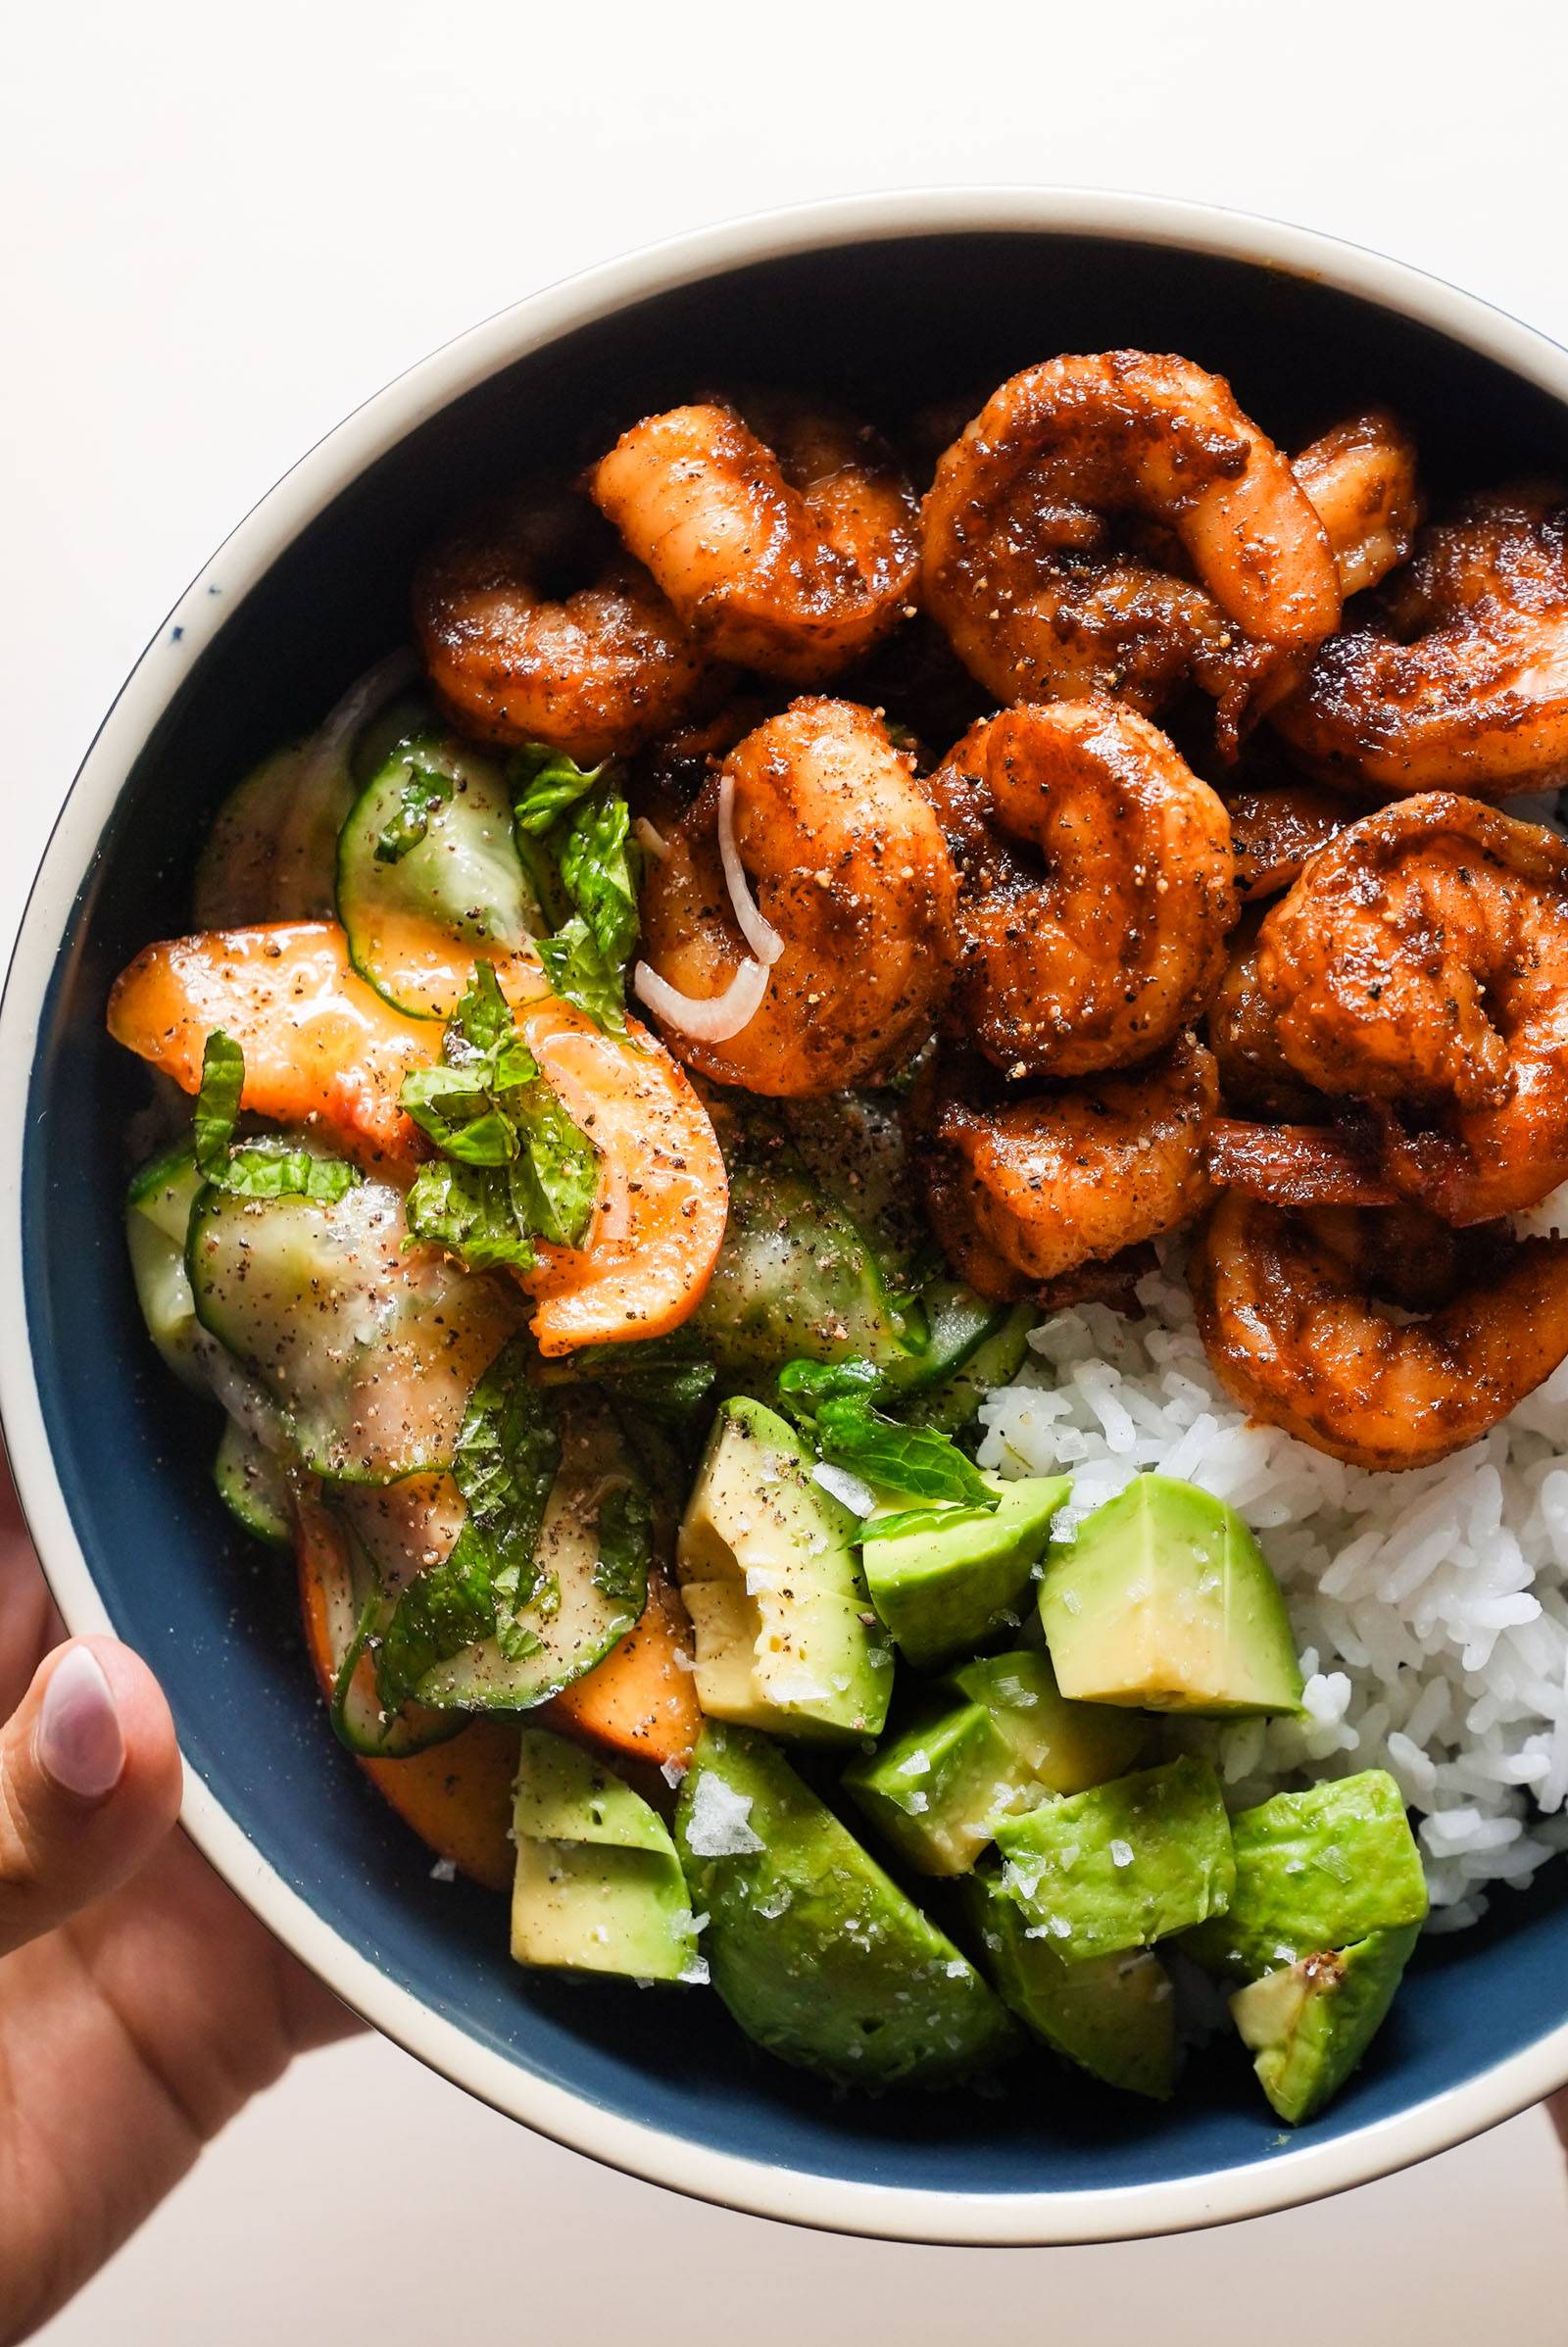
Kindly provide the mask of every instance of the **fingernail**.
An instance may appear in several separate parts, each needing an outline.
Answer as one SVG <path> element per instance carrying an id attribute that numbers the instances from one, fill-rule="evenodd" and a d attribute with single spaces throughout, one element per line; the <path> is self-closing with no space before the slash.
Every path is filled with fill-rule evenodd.
<path id="1" fill-rule="evenodd" d="M 124 1744 L 114 1696 L 105 1673 L 90 1648 L 73 1647 L 52 1672 L 44 1690 L 35 1736 L 35 1753 L 42 1770 L 58 1786 L 81 1800 L 102 1800 L 118 1784 L 124 1764 Z"/>

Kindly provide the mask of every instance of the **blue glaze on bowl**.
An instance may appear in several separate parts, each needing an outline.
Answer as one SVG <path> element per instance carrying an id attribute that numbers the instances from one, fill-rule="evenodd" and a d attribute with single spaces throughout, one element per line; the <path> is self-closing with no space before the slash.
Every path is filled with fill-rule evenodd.
<path id="1" fill-rule="evenodd" d="M 1204 2053 L 1168 2110 L 1085 2090 L 1039 2060 L 1026 2063 L 1002 2099 L 840 2099 L 750 2051 L 713 1997 L 551 1983 L 509 1963 L 503 1902 L 430 1878 L 429 1859 L 333 1742 L 298 1640 L 288 1566 L 238 1540 L 210 1487 L 216 1418 L 173 1387 L 143 1337 L 123 1257 L 122 1213 L 128 1121 L 147 1094 L 142 1070 L 107 1043 L 101 1022 L 111 978 L 143 942 L 186 927 L 191 858 L 210 810 L 254 756 L 323 709 L 346 681 L 403 632 L 403 587 L 416 553 L 473 494 L 548 457 L 570 467 L 627 417 L 716 379 L 819 385 L 895 426 L 924 399 L 986 388 L 1044 350 L 1131 342 L 1181 349 L 1232 374 L 1244 404 L 1287 440 L 1373 397 L 1394 397 L 1413 416 L 1432 476 L 1462 482 L 1479 414 L 1490 475 L 1564 460 L 1564 412 L 1495 367 L 1395 315 L 1300 279 L 1135 244 L 991 235 L 885 242 L 778 261 L 662 295 L 522 361 L 421 426 L 308 527 L 198 656 L 131 772 L 60 948 L 30 1084 L 24 1165 L 24 1296 L 39 1392 L 59 1478 L 92 1577 L 117 1630 L 148 1658 L 171 1695 L 188 1763 L 288 1885 L 414 1997 L 509 2061 L 667 2135 L 817 2176 L 956 2193 L 1040 2194 L 1209 2176 L 1258 2161 L 1283 2140 L 1236 2047 Z M 1560 2024 L 1568 2007 L 1568 1917 L 1560 1869 L 1461 1941 L 1426 1945 L 1368 2066 L 1308 2136 L 1340 2138 L 1467 2080 Z"/>

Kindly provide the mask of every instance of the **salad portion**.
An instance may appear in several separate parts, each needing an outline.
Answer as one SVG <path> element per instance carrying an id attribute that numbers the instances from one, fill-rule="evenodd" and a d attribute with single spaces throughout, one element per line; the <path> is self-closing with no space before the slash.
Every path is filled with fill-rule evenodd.
<path id="1" fill-rule="evenodd" d="M 1189 362 L 1119 353 L 1052 362 L 1007 385 L 941 459 L 925 505 L 875 436 L 789 402 L 706 403 L 635 425 L 574 489 L 530 490 L 438 550 L 414 583 L 417 658 L 397 653 L 231 790 L 199 853 L 189 935 L 149 944 L 114 986 L 109 1029 L 155 1072 L 166 1142 L 129 1183 L 126 1243 L 146 1329 L 172 1374 L 213 1400 L 216 1491 L 243 1532 L 293 1560 L 305 1641 L 335 1736 L 446 1869 L 508 1896 L 517 1964 L 674 1990 L 709 1984 L 760 2048 L 852 2089 L 981 2081 L 1028 2042 L 1115 2090 L 1169 2097 L 1188 2043 L 1226 2028 L 1287 2122 L 1320 2111 L 1379 2030 L 1427 1912 L 1428 1886 L 1398 1782 L 1378 1766 L 1229 1807 L 1211 1724 L 1302 1716 L 1298 1644 L 1269 1559 L 1235 1507 L 1156 1466 L 1109 1496 L 1074 1494 L 1074 1451 L 982 1467 L 986 1396 L 1017 1380 L 1042 1314 L 1085 1301 L 1139 1313 L 1155 1247 L 1196 1221 L 1190 1275 L 1203 1349 L 1230 1394 L 1349 1475 L 1425 1468 L 1497 1426 L 1568 1350 L 1568 1248 L 1503 1224 L 1568 1169 L 1568 1139 L 1541 1082 L 1489 1160 L 1477 1117 L 1389 1074 L 1411 1032 L 1355 997 L 1347 974 L 1412 952 L 1400 924 L 1425 876 L 1568 905 L 1561 845 L 1445 786 L 1375 813 L 1257 766 L 1254 728 L 1297 739 L 1344 609 L 1408 556 L 1419 512 L 1409 442 L 1380 411 L 1290 462 Z M 1531 997 L 1506 1043 L 1541 1074 L 1562 1047 Z M 1222 794 L 1152 720 L 1200 740 Z M 1245 900 L 1283 899 L 1230 947 Z"/>

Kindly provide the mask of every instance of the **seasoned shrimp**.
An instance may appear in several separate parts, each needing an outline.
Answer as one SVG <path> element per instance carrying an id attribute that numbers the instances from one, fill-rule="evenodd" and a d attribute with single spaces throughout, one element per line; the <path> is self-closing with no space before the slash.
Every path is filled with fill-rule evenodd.
<path id="1" fill-rule="evenodd" d="M 1003 1300 L 1028 1296 L 1086 1263 L 1105 1262 L 1188 1220 L 1206 1199 L 1202 1136 L 1219 1098 L 1213 1059 L 1187 1034 L 1157 1058 L 1138 1070 L 1024 1094 L 1006 1093 L 975 1065 L 944 1058 L 922 1078 L 909 1106 L 911 1135 L 934 1229 L 956 1269 L 980 1294 Z"/>
<path id="2" fill-rule="evenodd" d="M 1163 1047 L 1202 1006 L 1225 967 L 1225 939 L 1237 913 L 1229 825 L 1223 805 L 1153 726 L 1121 704 L 1097 698 L 1008 710 L 970 729 L 930 784 L 959 861 L 960 889 L 956 919 L 960 957 L 953 1023 L 998 1065 L 1014 1073 L 1072 1075 L 1137 1060 Z"/>
<path id="3" fill-rule="evenodd" d="M 1257 935 L 1255 917 L 1250 915 L 1235 939 L 1230 962 L 1209 1006 L 1205 1023 L 1207 1042 L 1217 1060 L 1221 1093 L 1227 1109 L 1261 1118 L 1311 1121 L 1327 1113 L 1323 1098 L 1296 1072 L 1279 1044 L 1272 1008 L 1261 993 L 1257 976 Z"/>
<path id="4" fill-rule="evenodd" d="M 1377 1104 L 1385 1129 L 1382 1169 L 1395 1188 L 1459 1224 L 1481 1221 L 1534 1204 L 1568 1176 L 1568 847 L 1554 834 L 1473 800 L 1434 793 L 1401 801 L 1359 819 L 1317 856 L 1262 923 L 1255 974 L 1280 1051 L 1298 1075 L 1324 1092 Z"/>
<path id="5" fill-rule="evenodd" d="M 1536 789 L 1568 773 L 1568 507 L 1556 496 L 1495 495 L 1472 499 L 1451 521 L 1423 532 L 1413 561 L 1390 580 L 1374 612 L 1322 644 L 1299 690 L 1271 710 L 1272 721 L 1312 769 L 1343 788 L 1389 793 L 1455 789 L 1490 797 Z"/>
<path id="6" fill-rule="evenodd" d="M 1230 820 L 1238 889 L 1248 903 L 1277 896 L 1297 878 L 1307 859 L 1354 820 L 1354 810 L 1342 796 L 1301 780 L 1224 791 Z"/>
<path id="7" fill-rule="evenodd" d="M 711 1042 L 662 1019 L 671 1050 L 716 1081 L 776 1097 L 828 1093 L 896 1069 L 929 1033 L 951 978 L 956 875 L 943 831 L 906 755 L 895 750 L 880 719 L 854 704 L 808 696 L 757 728 L 731 752 L 684 818 L 669 828 L 643 884 L 642 908 L 647 965 L 683 996 L 703 1000 L 723 994 L 749 957 L 722 862 L 721 826 L 726 802 L 745 884 L 781 946 L 760 1006 L 738 1033 Z"/>
<path id="8" fill-rule="evenodd" d="M 1189 676 L 1225 704 L 1221 717 L 1233 730 L 1251 686 L 1285 654 L 1315 645 L 1338 625 L 1342 595 L 1325 529 L 1284 457 L 1240 410 L 1226 382 L 1182 359 L 1120 351 L 1052 359 L 1005 382 L 940 461 L 923 512 L 924 598 L 974 674 L 1004 703 L 1111 692 L 1152 714 Z M 1128 513 L 1158 525 L 1196 580 L 1130 552 L 1111 524 Z"/>
<path id="9" fill-rule="evenodd" d="M 1421 514 L 1414 445 L 1403 424 L 1387 409 L 1373 409 L 1340 423 L 1292 460 L 1292 472 L 1323 523 L 1336 563 L 1342 594 L 1346 600 L 1374 586 L 1408 557 Z"/>
<path id="10" fill-rule="evenodd" d="M 644 420 L 624 434 L 589 476 L 592 496 L 702 643 L 723 658 L 798 683 L 819 683 L 872 647 L 895 625 L 911 593 L 918 561 L 917 507 L 911 486 L 869 434 L 835 416 L 782 400 L 749 407 L 758 430 L 729 405 L 687 406 Z"/>
<path id="11" fill-rule="evenodd" d="M 1479 1439 L 1552 1372 L 1568 1352 L 1568 1244 L 1551 1240 L 1468 1242 L 1456 1260 L 1402 1214 L 1324 1209 L 1299 1214 L 1232 1190 L 1224 1192 L 1200 1233 L 1189 1267 L 1200 1333 L 1215 1374 L 1250 1413 L 1350 1464 L 1386 1471 L 1423 1467 Z M 1370 1298 L 1368 1288 L 1381 1288 L 1402 1312 L 1389 1317 Z M 1402 1315 L 1435 1305 L 1424 1321 Z"/>
<path id="12" fill-rule="evenodd" d="M 415 580 L 413 614 L 433 688 L 456 722 L 474 735 L 502 743 L 546 743 L 585 763 L 632 751 L 677 722 L 704 684 L 709 664 L 653 580 L 619 552 L 589 509 L 557 493 L 523 496 L 432 555 Z M 553 597 L 562 576 L 592 580 Z"/>

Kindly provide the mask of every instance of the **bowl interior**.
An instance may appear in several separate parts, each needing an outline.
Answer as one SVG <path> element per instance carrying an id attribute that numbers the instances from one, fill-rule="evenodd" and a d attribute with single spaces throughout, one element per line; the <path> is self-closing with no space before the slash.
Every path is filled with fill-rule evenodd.
<path id="1" fill-rule="evenodd" d="M 756 265 L 653 298 L 519 361 L 414 431 L 307 528 L 193 663 L 129 775 L 59 953 L 31 1083 L 23 1178 L 26 1311 L 55 1465 L 88 1564 L 116 1630 L 146 1655 L 171 1693 L 188 1762 L 288 1885 L 419 2001 L 503 2056 L 603 2107 L 690 2141 L 825 2176 L 955 2192 L 1060 2193 L 1209 2175 L 1260 2160 L 1284 2140 L 1228 2044 L 1195 2058 L 1179 2100 L 1162 2112 L 1077 2087 L 1042 2063 L 1025 2067 L 1002 2099 L 840 2099 L 751 2053 L 714 1998 L 555 1984 L 510 1965 L 500 1902 L 430 1879 L 429 1860 L 333 1743 L 293 1629 L 290 1574 L 233 1535 L 209 1482 L 214 1414 L 177 1393 L 143 1339 L 124 1260 L 121 1214 L 129 1120 L 147 1097 L 143 1073 L 105 1040 L 102 1011 L 111 978 L 144 942 L 186 927 L 192 855 L 218 799 L 259 754 L 319 713 L 349 679 L 404 632 L 408 573 L 425 543 L 472 498 L 542 466 L 573 467 L 632 416 L 712 386 L 751 382 L 822 390 L 895 428 L 932 400 L 980 397 L 1013 369 L 1051 351 L 1133 345 L 1178 350 L 1231 376 L 1243 405 L 1288 447 L 1353 407 L 1389 398 L 1414 422 L 1431 487 L 1481 486 L 1532 468 L 1568 469 L 1568 417 L 1547 396 L 1422 326 L 1299 275 L 1117 240 L 1021 233 L 911 236 Z M 1557 1869 L 1460 1941 L 1428 1943 L 1368 2066 L 1308 2135 L 1319 2142 L 1393 2116 L 1529 2045 L 1568 2011 L 1568 1875 Z"/>

